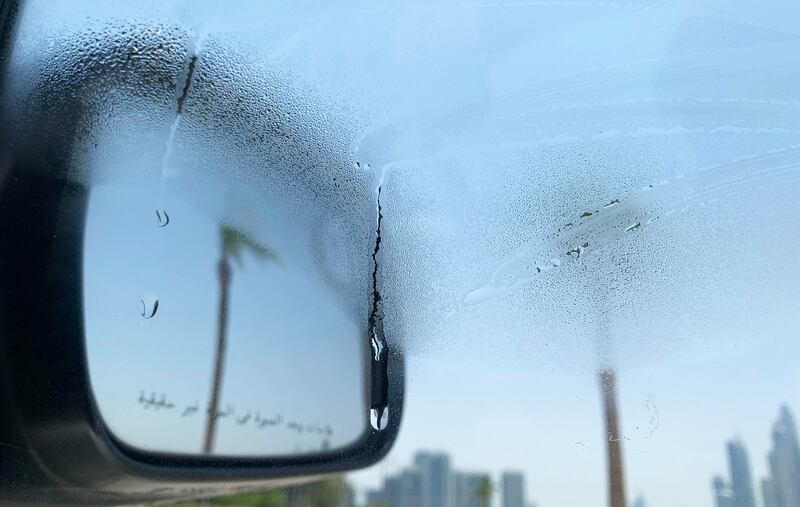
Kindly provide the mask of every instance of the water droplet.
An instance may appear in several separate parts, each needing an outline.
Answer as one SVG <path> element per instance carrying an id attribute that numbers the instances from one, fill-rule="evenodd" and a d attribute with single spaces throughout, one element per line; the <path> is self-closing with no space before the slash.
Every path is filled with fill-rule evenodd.
<path id="1" fill-rule="evenodd" d="M 159 301 L 156 295 L 151 293 L 145 293 L 140 298 L 140 304 L 141 302 L 140 312 L 141 316 L 146 319 L 150 319 L 154 317 L 157 312 L 159 304 Z"/>
<path id="2" fill-rule="evenodd" d="M 576 259 L 581 257 L 589 246 L 589 242 L 584 242 L 584 243 L 573 248 L 567 251 L 565 255 L 576 258 Z"/>
<path id="3" fill-rule="evenodd" d="M 625 229 L 626 234 L 627 233 L 640 228 L 641 227 L 641 223 L 640 222 L 636 222 Z"/>
<path id="4" fill-rule="evenodd" d="M 376 333 L 373 332 L 371 340 L 371 344 L 373 349 L 374 357 L 374 361 L 380 361 L 384 351 L 385 347 L 384 341 L 378 337 Z"/>
<path id="5" fill-rule="evenodd" d="M 378 407 L 370 409 L 370 419 L 371 425 L 375 430 L 382 431 L 387 427 L 389 418 L 389 411 L 388 407 Z"/>
<path id="6" fill-rule="evenodd" d="M 156 214 L 157 223 L 158 227 L 164 227 L 169 224 L 170 220 L 169 216 L 165 210 L 156 210 L 155 214 Z"/>

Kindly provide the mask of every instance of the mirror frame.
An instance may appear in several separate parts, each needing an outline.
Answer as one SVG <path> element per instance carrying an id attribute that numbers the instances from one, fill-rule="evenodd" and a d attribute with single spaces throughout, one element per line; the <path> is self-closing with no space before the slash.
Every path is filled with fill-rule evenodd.
<path id="1" fill-rule="evenodd" d="M 0 369 L 4 388 L 0 395 L 4 416 L 0 421 L 0 442 L 29 450 L 42 470 L 73 486 L 117 493 L 148 491 L 166 494 L 174 490 L 162 487 L 164 482 L 190 483 L 285 478 L 309 475 L 321 475 L 365 467 L 379 460 L 388 452 L 397 435 L 402 412 L 404 390 L 402 354 L 390 348 L 387 357 L 388 371 L 379 372 L 366 368 L 367 393 L 387 379 L 391 422 L 383 431 L 374 430 L 369 421 L 369 410 L 365 410 L 365 432 L 352 444 L 326 453 L 261 458 L 176 454 L 147 451 L 129 446 L 110 432 L 103 421 L 91 389 L 84 336 L 82 293 L 82 260 L 87 190 L 67 181 L 46 176 L 43 172 L 11 165 L 7 154 L 0 156 L 0 264 Z M 9 427 L 9 414 L 17 421 Z M 0 452 L 9 452 L 8 448 L 0 445 Z M 364 347 L 370 347 L 366 335 Z"/>
<path id="2" fill-rule="evenodd" d="M 12 119 L 4 107 L 0 108 L 0 279 L 0 468 L 0 498 L 37 502 L 121 504 L 209 496 L 276 487 L 369 466 L 387 454 L 397 436 L 402 417 L 404 393 L 404 359 L 401 352 L 389 346 L 387 357 L 388 371 L 366 367 L 368 408 L 375 404 L 376 392 L 389 397 L 391 418 L 386 430 L 373 430 L 366 410 L 365 432 L 351 445 L 324 453 L 260 458 L 174 454 L 148 451 L 129 446 L 109 432 L 101 416 L 91 389 L 84 336 L 82 285 L 83 281 L 83 244 L 88 190 L 57 176 L 59 161 L 69 160 L 70 146 L 35 146 L 15 138 Z M 0 0 L 0 72 L 5 75 L 8 50 L 12 49 L 19 1 Z M 68 122 L 48 127 L 73 133 Z M 366 349 L 370 350 L 369 337 L 364 337 Z"/>

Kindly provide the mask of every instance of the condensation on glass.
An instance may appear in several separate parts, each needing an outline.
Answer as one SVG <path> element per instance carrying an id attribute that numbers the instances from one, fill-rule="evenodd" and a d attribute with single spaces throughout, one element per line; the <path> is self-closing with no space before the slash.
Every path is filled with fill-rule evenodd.
<path id="1" fill-rule="evenodd" d="M 766 458 L 785 451 L 773 437 L 791 433 L 791 413 L 800 411 L 800 275 L 796 252 L 800 205 L 800 3 L 789 1 L 491 1 L 482 2 L 405 2 L 379 6 L 350 2 L 240 3 L 235 10 L 215 2 L 108 5 L 88 3 L 68 11 L 38 0 L 26 2 L 22 26 L 44 26 L 19 41 L 10 94 L 29 82 L 63 87 L 63 99 L 44 101 L 54 114 L 74 104 L 79 146 L 70 156 L 70 176 L 92 187 L 87 238 L 86 281 L 106 288 L 86 295 L 88 305 L 115 305 L 131 337 L 107 334 L 89 320 L 89 354 L 98 400 L 156 427 L 164 380 L 180 386 L 181 396 L 165 391 L 164 403 L 206 410 L 219 292 L 194 289 L 218 284 L 219 230 L 228 226 L 283 259 L 283 264 L 246 247 L 231 274 L 229 351 L 257 364 L 246 343 L 273 347 L 270 312 L 293 299 L 273 288 L 299 290 L 306 279 L 336 322 L 363 333 L 370 310 L 378 187 L 381 207 L 380 283 L 386 344 L 408 353 L 408 405 L 397 446 L 384 467 L 357 476 L 359 487 L 379 488 L 384 475 L 402 472 L 417 449 L 443 449 L 458 465 L 495 473 L 507 468 L 524 470 L 529 491 L 540 505 L 596 505 L 606 494 L 610 475 L 620 479 L 629 502 L 641 494 L 648 506 L 713 505 L 717 491 L 725 499 L 735 490 L 727 462 L 745 451 L 754 499 L 771 492 L 781 473 Z M 235 417 L 278 418 L 256 384 L 273 368 L 254 368 L 225 383 L 240 382 L 264 404 L 222 396 L 220 442 L 237 439 Z M 315 373 L 322 400 L 347 368 Z M 327 341 L 307 349 L 307 367 L 340 347 Z M 200 331 L 176 338 L 175 322 L 190 316 Z M 364 425 L 381 423 L 360 401 L 351 407 Z M 106 380 L 131 377 L 134 368 L 142 378 L 103 391 Z M 43 97 L 35 87 L 33 97 L 17 96 L 20 109 Z M 309 305 L 298 305 L 299 322 L 308 325 Z M 125 349 L 125 363 L 106 359 Z M 606 462 L 609 449 L 625 458 Z"/>

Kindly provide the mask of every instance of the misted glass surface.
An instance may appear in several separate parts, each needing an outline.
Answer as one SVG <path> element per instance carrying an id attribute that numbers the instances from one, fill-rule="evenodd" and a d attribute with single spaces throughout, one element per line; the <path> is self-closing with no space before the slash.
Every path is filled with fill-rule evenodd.
<path id="1" fill-rule="evenodd" d="M 338 362 L 341 343 L 311 330 L 318 324 L 352 338 L 364 332 L 371 301 L 378 203 L 381 210 L 380 248 L 375 257 L 387 346 L 405 351 L 408 370 L 406 405 L 397 444 L 380 464 L 351 476 L 360 504 L 437 507 L 634 505 L 642 506 L 800 507 L 800 457 L 794 420 L 800 410 L 800 276 L 797 233 L 800 214 L 800 6 L 796 1 L 526 1 L 361 3 L 357 2 L 166 2 L 82 3 L 68 8 L 36 0 L 26 2 L 10 80 L 20 111 L 36 110 L 42 87 L 60 85 L 68 90 L 48 111 L 57 115 L 74 97 L 84 106 L 74 119 L 70 177 L 92 188 L 87 229 L 86 282 L 99 288 L 86 294 L 89 359 L 98 400 L 113 428 L 162 445 L 197 450 L 203 423 L 147 406 L 152 392 L 180 406 L 207 404 L 217 316 L 220 227 L 230 225 L 284 260 L 282 264 L 245 247 L 231 281 L 229 359 L 221 407 L 296 415 L 342 431 L 337 418 L 364 410 L 360 397 L 341 402 L 336 393 L 356 396 L 359 365 Z M 295 381 L 299 364 L 312 370 L 315 404 L 289 390 L 289 406 L 278 408 L 270 398 Z M 232 450 L 257 429 L 237 425 L 232 416 L 220 422 L 219 448 Z M 296 272 L 294 261 L 317 251 L 336 276 L 326 277 L 318 261 Z M 287 439 L 252 441 L 283 451 L 321 443 Z M 290 303 L 298 321 L 270 317 Z M 297 230 L 288 223 L 299 223 L 298 244 L 280 244 Z M 313 341 L 271 340 L 279 332 Z M 337 383 L 352 377 L 353 391 Z"/>

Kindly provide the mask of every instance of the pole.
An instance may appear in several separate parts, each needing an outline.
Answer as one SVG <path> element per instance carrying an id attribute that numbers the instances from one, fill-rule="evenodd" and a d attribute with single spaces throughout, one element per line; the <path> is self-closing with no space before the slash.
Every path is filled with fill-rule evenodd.
<path id="1" fill-rule="evenodd" d="M 602 392 L 606 427 L 609 489 L 609 507 L 626 507 L 624 472 L 622 458 L 621 433 L 619 427 L 619 422 L 616 399 L 616 381 L 614 372 L 610 368 L 599 371 L 599 380 Z"/>

